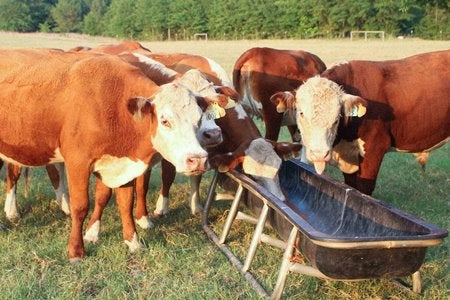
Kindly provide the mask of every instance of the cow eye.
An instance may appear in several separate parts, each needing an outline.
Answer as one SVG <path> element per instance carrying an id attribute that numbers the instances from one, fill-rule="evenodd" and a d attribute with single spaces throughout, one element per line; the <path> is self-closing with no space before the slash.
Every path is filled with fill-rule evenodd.
<path id="1" fill-rule="evenodd" d="M 171 124 L 167 119 L 163 118 L 162 120 L 161 118 L 161 125 L 165 126 L 163 127 L 171 128 Z"/>

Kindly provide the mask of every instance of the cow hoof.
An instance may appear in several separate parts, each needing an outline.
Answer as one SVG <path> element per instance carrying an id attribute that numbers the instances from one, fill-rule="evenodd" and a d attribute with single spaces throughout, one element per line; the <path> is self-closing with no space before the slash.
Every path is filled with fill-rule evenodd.
<path id="1" fill-rule="evenodd" d="M 192 215 L 196 215 L 202 212 L 203 210 L 203 209 L 202 205 L 198 204 L 195 208 L 193 206 L 191 209 L 191 213 Z"/>
<path id="2" fill-rule="evenodd" d="M 155 209 L 153 213 L 155 217 L 163 217 L 168 214 L 168 211 L 164 210 L 161 210 Z"/>
<path id="3" fill-rule="evenodd" d="M 64 212 L 65 215 L 70 216 L 70 212 L 69 203 L 65 201 L 62 201 L 59 205 L 60 209 Z"/>
<path id="4" fill-rule="evenodd" d="M 82 258 L 80 257 L 75 257 L 73 258 L 69 258 L 69 262 L 72 264 L 77 264 L 81 262 L 82 260 Z"/>
<path id="5" fill-rule="evenodd" d="M 20 218 L 18 214 L 19 213 L 15 213 L 11 215 L 7 215 L 7 219 L 12 223 L 16 223 Z"/>
<path id="6" fill-rule="evenodd" d="M 144 245 L 140 242 L 138 237 L 136 233 L 135 232 L 131 241 L 124 240 L 125 243 L 128 247 L 130 252 L 133 253 L 134 253 L 140 250 L 144 249 Z"/>
<path id="7" fill-rule="evenodd" d="M 84 236 L 83 239 L 85 242 L 94 243 L 98 242 L 99 238 L 100 225 L 100 221 L 96 221 L 93 225 L 89 227 Z"/>
<path id="8" fill-rule="evenodd" d="M 149 229 L 154 228 L 154 224 L 153 224 L 148 216 L 144 216 L 137 220 L 136 219 L 136 223 L 143 229 Z"/>

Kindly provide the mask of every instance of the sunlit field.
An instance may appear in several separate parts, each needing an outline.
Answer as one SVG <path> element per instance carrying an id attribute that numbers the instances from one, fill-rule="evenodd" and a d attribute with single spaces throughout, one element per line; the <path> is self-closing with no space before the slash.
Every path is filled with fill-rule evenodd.
<path id="1" fill-rule="evenodd" d="M 104 213 L 100 242 L 86 245 L 87 257 L 79 264 L 70 264 L 67 259 L 67 245 L 71 220 L 58 209 L 50 182 L 43 168 L 32 168 L 29 195 L 24 194 L 24 180 L 19 181 L 17 200 L 21 218 L 13 223 L 8 221 L 3 210 L 5 195 L 5 168 L 0 172 L 0 245 L 0 299 L 258 299 L 258 295 L 226 258 L 209 240 L 202 230 L 200 216 L 191 216 L 188 204 L 189 185 L 186 177 L 178 174 L 171 192 L 171 212 L 167 217 L 153 219 L 156 228 L 146 231 L 138 228 L 138 232 L 147 249 L 131 255 L 123 242 L 119 214 L 115 202 L 111 201 Z M 233 64 L 244 51 L 252 47 L 270 47 L 282 49 L 302 49 L 318 55 L 327 65 L 353 59 L 387 60 L 400 58 L 423 52 L 450 49 L 450 41 L 426 41 L 415 39 L 388 39 L 384 41 L 373 39 L 368 41 L 332 40 L 266 40 L 139 42 L 154 52 L 183 52 L 203 55 L 218 61 L 231 76 Z M 373 196 L 420 218 L 446 229 L 450 230 L 450 144 L 431 153 L 424 173 L 411 154 L 389 153 L 384 159 L 375 191 Z M 283 298 L 289 299 L 448 299 L 450 241 L 446 238 L 443 244 L 428 249 L 424 263 L 420 269 L 423 283 L 422 295 L 418 295 L 399 287 L 387 279 L 356 281 L 326 281 L 298 274 L 289 274 Z M 111 38 L 53 34 L 21 34 L 0 32 L 0 48 L 25 47 L 47 47 L 67 50 L 76 46 L 94 46 L 119 42 Z M 259 246 L 251 271 L 267 290 L 271 291 L 276 283 L 282 251 L 268 246 Z M 251 238 L 253 226 L 238 221 L 230 234 L 230 247 L 243 259 Z M 160 186 L 160 176 L 158 167 L 152 174 L 149 193 L 147 197 L 149 211 L 153 211 Z M 219 229 L 223 223 L 229 204 L 216 203 L 211 214 Z M 208 172 L 202 183 L 201 195 L 205 199 L 212 173 Z M 330 167 L 327 174 L 342 181 L 341 174 Z M 280 139 L 289 140 L 285 130 Z M 402 278 L 407 284 L 411 284 L 411 278 Z M 258 126 L 264 130 L 259 120 Z"/>

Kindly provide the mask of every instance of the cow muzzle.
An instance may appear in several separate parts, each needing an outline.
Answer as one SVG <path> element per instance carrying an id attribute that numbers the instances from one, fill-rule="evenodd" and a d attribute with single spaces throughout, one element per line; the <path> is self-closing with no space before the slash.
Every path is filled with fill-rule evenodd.
<path id="1" fill-rule="evenodd" d="M 213 129 L 209 129 L 202 132 L 199 140 L 201 141 L 201 145 L 206 148 L 213 147 L 214 147 L 222 143 L 223 139 L 222 132 L 220 128 L 215 128 Z"/>
<path id="2" fill-rule="evenodd" d="M 199 175 L 206 171 L 207 169 L 207 155 L 202 155 L 195 154 L 191 155 L 188 155 L 188 156 L 185 161 L 185 165 L 186 169 L 183 173 L 188 176 L 195 175 Z"/>
<path id="3" fill-rule="evenodd" d="M 307 156 L 309 161 L 310 160 L 313 164 L 315 169 L 318 174 L 322 174 L 324 171 L 326 167 L 326 163 L 330 161 L 331 157 L 330 151 L 328 150 L 309 150 Z"/>

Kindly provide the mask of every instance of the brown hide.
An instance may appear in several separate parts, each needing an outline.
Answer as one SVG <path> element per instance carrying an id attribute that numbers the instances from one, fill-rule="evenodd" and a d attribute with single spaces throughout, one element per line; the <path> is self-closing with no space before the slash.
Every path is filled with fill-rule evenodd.
<path id="1" fill-rule="evenodd" d="M 19 163 L 30 166 L 47 165 L 55 156 L 55 150 L 59 149 L 66 165 L 71 201 L 72 230 L 69 241 L 69 259 L 78 260 L 84 256 L 84 249 L 81 232 L 84 219 L 88 210 L 88 184 L 89 176 L 93 162 L 106 154 L 118 157 L 127 157 L 133 160 L 139 159 L 148 163 L 155 152 L 151 145 L 151 139 L 156 129 L 153 114 L 143 114 L 143 121 L 136 122 L 128 105 L 131 98 L 138 96 L 150 97 L 160 88 L 146 77 L 136 68 L 114 56 L 83 53 L 67 53 L 51 50 L 33 50 L 17 49 L 0 51 L 0 125 L 0 153 Z M 127 215 L 128 205 L 133 202 L 129 198 L 130 187 L 116 188 L 124 229 L 124 238 L 130 241 L 135 230 L 132 219 Z"/>
<path id="2" fill-rule="evenodd" d="M 258 112 L 254 103 L 250 109 L 246 107 L 247 112 L 251 115 L 261 116 L 264 121 L 266 129 L 265 138 L 277 141 L 283 116 L 277 112 L 274 104 L 270 101 L 270 97 L 274 94 L 281 91 L 290 91 L 296 89 L 307 79 L 324 71 L 326 67 L 324 63 L 315 55 L 304 51 L 286 50 L 281 50 L 269 48 L 251 48 L 242 54 L 235 63 L 233 70 L 233 83 L 237 93 L 244 97 L 246 92 L 250 94 L 253 99 L 262 105 L 262 111 Z M 298 127 L 294 125 L 288 127 L 293 139 Z"/>
<path id="3" fill-rule="evenodd" d="M 355 186 L 362 191 L 369 194 L 373 191 L 377 175 L 385 152 L 392 147 L 402 151 L 413 152 L 423 152 L 445 141 L 450 134 L 450 51 L 439 51 L 421 54 L 399 60 L 379 61 L 351 61 L 347 63 L 338 65 L 324 72 L 321 76 L 329 79 L 341 85 L 345 92 L 362 97 L 368 101 L 367 113 L 362 119 L 356 118 L 350 121 L 346 127 L 340 126 L 336 140 L 343 138 L 350 140 L 360 137 L 364 142 L 365 157 L 360 159 L 360 168 L 357 177 L 346 175 L 346 182 Z"/>
<path id="4" fill-rule="evenodd" d="M 124 52 L 134 52 L 144 54 L 152 53 L 150 52 L 152 51 L 144 47 L 138 42 L 134 41 L 125 41 L 118 44 L 101 45 L 94 48 L 80 46 L 67 50 L 70 52 L 80 52 L 89 51 L 101 53 L 108 54 L 118 55 Z"/>

